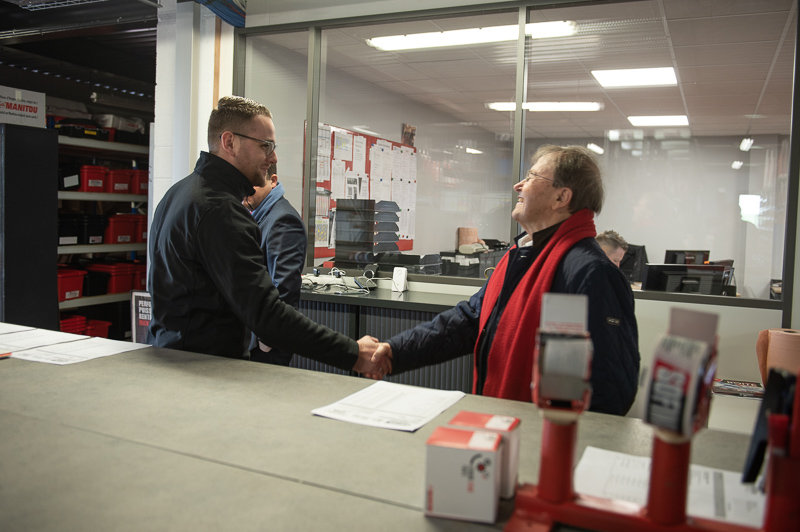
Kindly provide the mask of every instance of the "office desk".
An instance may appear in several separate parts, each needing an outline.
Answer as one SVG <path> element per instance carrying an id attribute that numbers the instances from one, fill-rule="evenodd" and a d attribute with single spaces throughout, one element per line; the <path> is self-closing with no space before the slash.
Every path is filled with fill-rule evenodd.
<path id="1" fill-rule="evenodd" d="M 521 417 L 521 482 L 537 482 L 541 422 L 534 405 L 469 395 L 415 434 L 379 429 L 312 416 L 309 410 L 332 402 L 372 384 L 371 380 L 161 349 L 149 348 L 72 365 L 59 366 L 13 359 L 0 362 L 0 529 L 7 530 L 372 530 L 484 530 L 501 528 L 513 509 L 511 501 L 502 503 L 498 523 L 493 526 L 424 517 L 422 513 L 425 441 L 435 427 L 446 423 L 458 410 L 466 409 Z M 586 413 L 581 420 L 576 458 L 587 445 L 647 456 L 651 447 L 651 429 L 633 419 Z M 705 430 L 694 441 L 692 463 L 739 471 L 743 463 L 748 440 L 744 435 Z"/>

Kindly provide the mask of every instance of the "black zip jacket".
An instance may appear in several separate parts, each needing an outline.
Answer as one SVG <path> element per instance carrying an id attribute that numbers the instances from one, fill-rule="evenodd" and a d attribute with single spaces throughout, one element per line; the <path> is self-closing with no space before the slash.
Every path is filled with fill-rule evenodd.
<path id="1" fill-rule="evenodd" d="M 155 212 L 149 237 L 150 269 L 147 288 L 152 298 L 152 318 L 148 331 L 148 343 L 155 346 L 236 358 L 244 357 L 249 339 L 248 328 L 270 346 L 317 360 L 347 370 L 353 368 L 358 356 L 358 345 L 354 340 L 316 323 L 281 301 L 264 264 L 259 227 L 240 201 L 254 192 L 247 178 L 228 162 L 203 151 L 192 174 L 172 186 L 160 202 Z"/>

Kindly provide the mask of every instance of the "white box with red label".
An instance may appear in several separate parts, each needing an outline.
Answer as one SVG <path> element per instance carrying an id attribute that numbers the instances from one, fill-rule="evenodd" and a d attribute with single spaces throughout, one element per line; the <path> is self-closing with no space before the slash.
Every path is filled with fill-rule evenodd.
<path id="1" fill-rule="evenodd" d="M 508 499 L 514 496 L 517 482 L 519 463 L 520 444 L 519 431 L 520 420 L 516 417 L 481 413 L 466 411 L 462 411 L 449 421 L 449 426 L 457 428 L 469 428 L 495 432 L 502 435 L 504 443 L 502 451 L 501 498 Z"/>
<path id="2" fill-rule="evenodd" d="M 428 439 L 426 453 L 425 515 L 451 518 L 489 523 L 495 523 L 499 500 L 502 465 L 501 461 L 503 442 L 501 435 L 494 432 L 438 427 Z"/>

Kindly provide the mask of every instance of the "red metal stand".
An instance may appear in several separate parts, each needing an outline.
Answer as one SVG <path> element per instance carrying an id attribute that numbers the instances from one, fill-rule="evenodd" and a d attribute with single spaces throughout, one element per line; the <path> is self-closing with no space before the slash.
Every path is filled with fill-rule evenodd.
<path id="1" fill-rule="evenodd" d="M 545 412 L 542 446 L 539 485 L 525 484 L 518 487 L 514 513 L 505 527 L 505 531 L 550 532 L 557 523 L 603 532 L 631 531 L 636 532 L 755 532 L 800 531 L 800 504 L 797 493 L 800 486 L 800 457 L 784 456 L 785 442 L 770 441 L 770 453 L 767 476 L 767 494 L 764 527 L 760 529 L 699 518 L 686 516 L 686 499 L 690 459 L 691 441 L 658 430 L 654 438 L 654 447 L 647 507 L 641 508 L 635 504 L 575 494 L 572 488 L 573 460 L 578 422 L 566 423 L 550 420 Z M 795 423 L 790 434 L 791 442 L 800 438 L 800 423 Z"/>

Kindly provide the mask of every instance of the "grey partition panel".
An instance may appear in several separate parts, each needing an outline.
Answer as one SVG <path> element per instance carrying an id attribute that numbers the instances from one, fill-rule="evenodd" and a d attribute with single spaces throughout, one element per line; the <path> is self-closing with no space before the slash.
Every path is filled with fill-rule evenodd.
<path id="1" fill-rule="evenodd" d="M 298 310 L 317 323 L 324 325 L 336 331 L 353 338 L 357 338 L 357 323 L 354 309 L 350 305 L 326 303 L 306 300 L 300 300 Z M 350 375 L 348 371 L 304 357 L 295 354 L 290 364 L 291 367 L 344 375 Z"/>
<path id="2" fill-rule="evenodd" d="M 446 390 L 458 390 L 471 394 L 473 369 L 473 356 L 471 352 L 456 359 L 447 362 L 410 371 L 397 376 L 389 377 L 385 380 L 393 382 Z M 384 340 L 396 334 L 433 318 L 437 313 L 429 312 L 371 307 L 362 307 L 359 317 L 360 335 L 368 334 Z"/>

